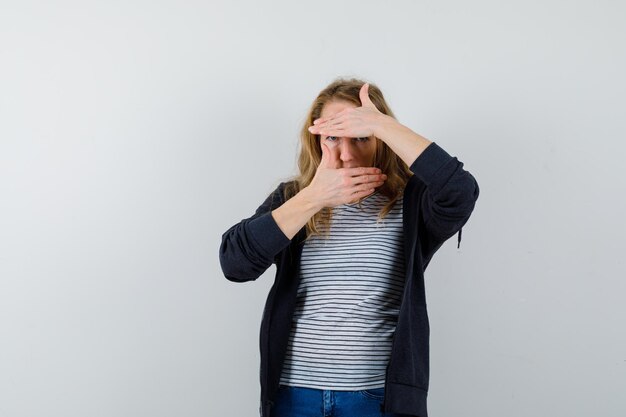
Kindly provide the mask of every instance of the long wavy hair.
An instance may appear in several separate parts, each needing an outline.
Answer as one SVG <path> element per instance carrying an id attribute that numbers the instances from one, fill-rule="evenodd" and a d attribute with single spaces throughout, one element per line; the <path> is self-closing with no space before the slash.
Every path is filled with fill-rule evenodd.
<path id="1" fill-rule="evenodd" d="M 309 132 L 308 127 L 313 125 L 313 121 L 321 117 L 322 110 L 326 103 L 337 100 L 346 101 L 361 107 L 359 95 L 360 89 L 367 82 L 354 78 L 337 78 L 319 93 L 309 109 L 300 133 L 300 143 L 301 147 L 298 162 L 299 173 L 286 183 L 284 190 L 284 202 L 294 196 L 302 189 L 308 186 L 314 177 L 322 157 L 322 152 L 320 142 L 320 136 Z M 396 154 L 380 138 L 375 138 L 376 142 L 374 166 L 382 170 L 387 176 L 385 183 L 376 189 L 379 193 L 387 197 L 389 201 L 380 211 L 378 217 L 379 221 L 387 215 L 403 192 L 408 180 L 413 174 L 403 160 Z M 306 224 L 306 240 L 315 235 L 320 235 L 320 227 L 330 225 L 333 209 L 329 207 L 325 207 L 313 216 Z M 395 117 L 385 100 L 381 91 L 374 83 L 369 83 L 369 97 L 379 111 L 388 116 Z M 328 237 L 329 228 L 323 227 L 326 231 L 325 237 Z"/>

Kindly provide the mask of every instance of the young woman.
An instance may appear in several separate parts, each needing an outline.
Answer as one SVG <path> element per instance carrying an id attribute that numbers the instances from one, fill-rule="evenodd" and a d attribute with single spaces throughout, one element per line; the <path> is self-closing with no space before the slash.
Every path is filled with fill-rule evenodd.
<path id="1" fill-rule="evenodd" d="M 355 79 L 337 79 L 319 93 L 313 103 L 301 132 L 301 148 L 298 164 L 300 173 L 291 180 L 280 184 L 251 217 L 242 220 L 223 234 L 220 249 L 220 262 L 226 279 L 237 282 L 256 280 L 273 262 L 277 268 L 275 280 L 267 299 L 261 324 L 260 339 L 261 364 L 260 369 L 261 396 L 260 413 L 261 417 L 392 416 L 427 416 L 426 402 L 429 377 L 429 325 L 425 299 L 424 272 L 433 255 L 445 241 L 458 232 L 460 245 L 461 229 L 470 217 L 479 194 L 478 183 L 457 158 L 397 121 L 377 86 Z"/>

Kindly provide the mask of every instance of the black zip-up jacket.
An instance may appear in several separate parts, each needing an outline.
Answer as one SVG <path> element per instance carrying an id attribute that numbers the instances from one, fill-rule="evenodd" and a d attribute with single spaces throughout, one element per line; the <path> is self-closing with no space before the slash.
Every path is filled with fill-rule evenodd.
<path id="1" fill-rule="evenodd" d="M 386 371 L 385 395 L 380 411 L 427 417 L 427 397 L 429 382 L 429 337 L 430 333 L 425 296 L 424 272 L 433 255 L 445 241 L 458 232 L 460 245 L 462 227 L 469 219 L 479 194 L 479 187 L 474 177 L 463 168 L 463 164 L 433 141 L 409 167 L 413 173 L 404 189 L 403 218 L 405 265 L 405 286 L 390 356 Z M 283 204 L 283 190 L 286 183 L 281 183 L 251 217 L 242 220 L 223 233 L 219 254 L 220 263 L 225 277 L 230 281 L 243 282 L 256 280 L 273 262 L 277 267 L 275 279 L 266 301 L 260 328 L 260 417 L 270 417 L 277 392 L 289 336 L 299 280 L 299 265 L 305 234 L 304 226 L 290 241 L 279 228 L 270 212 Z"/>

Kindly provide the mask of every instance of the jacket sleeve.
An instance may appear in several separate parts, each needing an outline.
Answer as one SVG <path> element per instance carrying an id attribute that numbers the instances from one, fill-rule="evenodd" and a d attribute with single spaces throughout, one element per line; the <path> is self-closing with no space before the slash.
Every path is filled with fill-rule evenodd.
<path id="1" fill-rule="evenodd" d="M 474 177 L 467 171 L 463 169 L 463 163 L 449 154 L 434 141 L 421 153 L 409 168 L 426 185 L 420 204 L 423 222 L 422 228 L 428 234 L 426 238 L 431 248 L 437 248 L 461 229 L 469 219 L 479 195 L 479 186 Z"/>
<path id="2" fill-rule="evenodd" d="M 282 204 L 282 192 L 284 183 L 281 183 L 256 210 L 254 215 L 239 222 L 231 227 L 223 234 L 219 252 L 219 259 L 224 276 L 229 280 L 235 282 L 244 282 L 254 280 L 261 276 L 274 261 L 276 255 L 290 243 L 290 239 L 280 229 L 270 212 Z"/>

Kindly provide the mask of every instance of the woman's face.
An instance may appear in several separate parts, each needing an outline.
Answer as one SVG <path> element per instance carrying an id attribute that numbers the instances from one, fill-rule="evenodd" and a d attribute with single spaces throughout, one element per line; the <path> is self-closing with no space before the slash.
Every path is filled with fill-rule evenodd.
<path id="1" fill-rule="evenodd" d="M 370 167 L 374 165 L 374 157 L 376 146 L 376 140 L 374 136 L 370 137 L 358 138 L 340 137 L 320 135 L 320 140 L 328 146 L 333 156 L 333 160 L 339 161 L 337 168 Z M 321 116 L 323 118 L 331 116 L 347 108 L 357 108 L 355 104 L 345 101 L 336 100 L 327 102 L 322 109 Z"/>

